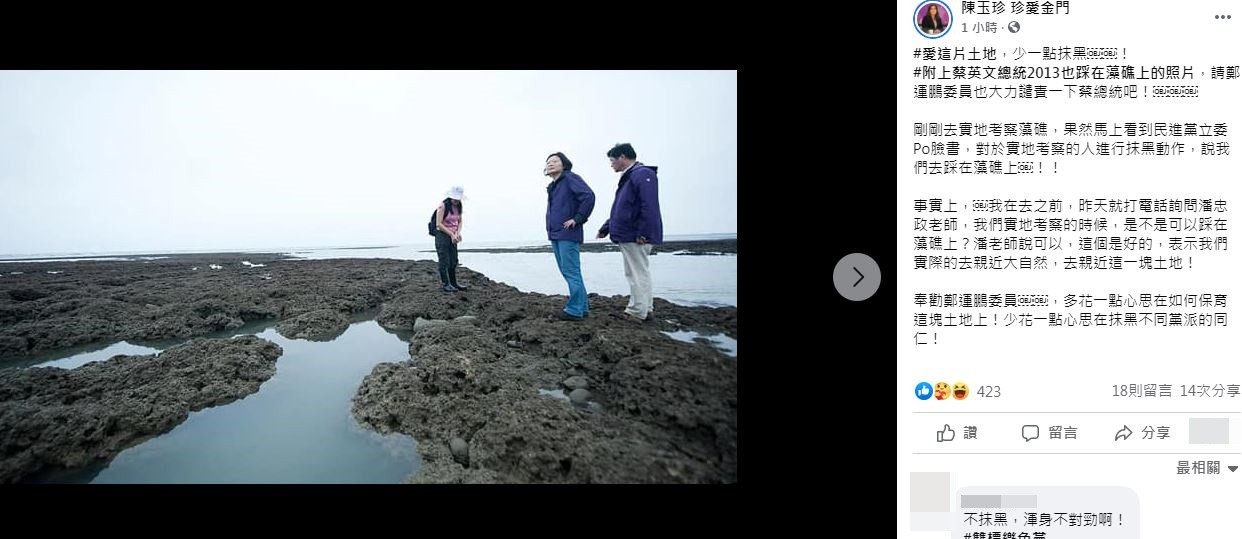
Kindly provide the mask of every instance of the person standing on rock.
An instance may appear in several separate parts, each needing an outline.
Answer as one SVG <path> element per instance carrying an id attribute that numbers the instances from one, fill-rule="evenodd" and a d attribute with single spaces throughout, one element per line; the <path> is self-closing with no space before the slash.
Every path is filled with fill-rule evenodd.
<path id="1" fill-rule="evenodd" d="M 580 245 L 584 241 L 582 226 L 588 219 L 594 207 L 595 199 L 593 191 L 580 176 L 571 172 L 572 162 L 560 151 L 548 156 L 545 162 L 544 174 L 552 178 L 552 182 L 547 185 L 548 201 L 545 224 L 558 267 L 569 288 L 569 300 L 559 315 L 562 320 L 579 321 L 589 313 L 587 294 L 580 268 Z"/>
<path id="2" fill-rule="evenodd" d="M 663 228 L 658 193 L 657 167 L 644 165 L 636 160 L 636 152 L 630 143 L 619 143 L 606 153 L 613 170 L 621 173 L 610 215 L 598 231 L 597 238 L 611 237 L 611 241 L 618 244 L 623 257 L 624 273 L 630 287 L 630 299 L 624 313 L 633 319 L 643 321 L 652 319 L 653 301 L 652 283 L 649 266 L 649 256 L 653 246 L 663 243 Z"/>
<path id="3" fill-rule="evenodd" d="M 446 193 L 445 198 L 437 209 L 435 215 L 436 230 L 435 237 L 435 245 L 438 258 L 438 271 L 443 285 L 442 289 L 446 292 L 466 291 L 467 287 L 462 285 L 457 281 L 456 274 L 458 263 L 458 251 L 457 244 L 461 242 L 462 214 L 464 191 L 461 186 L 453 186 Z"/>

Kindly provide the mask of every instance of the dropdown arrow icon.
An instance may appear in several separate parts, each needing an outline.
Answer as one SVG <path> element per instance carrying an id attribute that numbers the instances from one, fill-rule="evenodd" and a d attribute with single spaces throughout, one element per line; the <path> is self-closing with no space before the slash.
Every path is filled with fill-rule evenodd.
<path id="1" fill-rule="evenodd" d="M 1238 468 L 1238 466 L 1234 465 L 1232 466 L 1228 466 L 1229 470 L 1232 472 L 1236 472 Z"/>

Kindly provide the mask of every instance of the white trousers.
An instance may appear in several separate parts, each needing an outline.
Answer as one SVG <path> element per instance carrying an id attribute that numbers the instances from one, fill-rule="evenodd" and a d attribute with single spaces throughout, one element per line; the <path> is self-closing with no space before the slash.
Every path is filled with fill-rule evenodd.
<path id="1" fill-rule="evenodd" d="M 625 275 L 630 287 L 630 297 L 626 312 L 639 318 L 645 318 L 652 312 L 653 306 L 652 284 L 649 266 L 649 255 L 652 248 L 652 244 L 639 244 L 635 242 L 618 243 L 623 257 Z"/>

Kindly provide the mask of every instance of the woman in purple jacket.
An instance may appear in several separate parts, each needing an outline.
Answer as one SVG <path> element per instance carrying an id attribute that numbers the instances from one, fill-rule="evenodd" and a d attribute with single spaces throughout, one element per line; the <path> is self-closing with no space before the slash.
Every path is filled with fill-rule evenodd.
<path id="1" fill-rule="evenodd" d="M 547 156 L 544 173 L 553 179 L 547 186 L 548 200 L 545 224 L 558 267 L 569 287 L 569 299 L 559 316 L 563 320 L 579 321 L 589 313 L 589 307 L 585 286 L 581 275 L 579 249 L 583 239 L 582 225 L 587 221 L 594 207 L 595 199 L 593 191 L 580 176 L 571 172 L 572 162 L 560 151 Z"/>

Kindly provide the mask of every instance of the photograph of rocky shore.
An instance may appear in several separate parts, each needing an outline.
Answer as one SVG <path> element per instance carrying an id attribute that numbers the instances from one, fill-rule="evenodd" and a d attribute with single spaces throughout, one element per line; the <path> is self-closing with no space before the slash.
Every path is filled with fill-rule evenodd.
<path id="1" fill-rule="evenodd" d="M 349 411 L 365 429 L 412 436 L 420 458 L 416 472 L 401 480 L 422 483 L 732 482 L 736 480 L 737 357 L 705 338 L 676 340 L 670 334 L 722 335 L 737 340 L 736 307 L 687 307 L 656 299 L 654 320 L 639 323 L 624 316 L 625 296 L 592 297 L 592 313 L 577 323 L 555 318 L 564 297 L 522 292 L 464 268 L 462 277 L 473 285 L 468 292 L 445 294 L 439 290 L 435 262 L 374 259 L 290 260 L 277 255 L 224 254 L 109 261 L 0 263 L 0 482 L 30 481 L 50 472 L 104 465 L 120 451 L 172 430 L 193 411 L 229 404 L 256 392 L 275 373 L 282 347 L 251 335 L 233 338 L 230 334 L 256 323 L 271 322 L 281 337 L 312 342 L 331 341 L 359 317 L 369 317 L 409 345 L 404 361 L 378 363 L 358 384 Z M 160 344 L 159 355 L 123 355 L 69 369 L 32 366 L 64 350 L 84 350 L 120 341 Z"/>
<path id="2" fill-rule="evenodd" d="M 738 478 L 737 66 L 694 70 L 382 69 L 0 69 L 0 141 L 0 201 L 0 484 L 59 485 L 26 489 L 55 493 L 109 490 L 76 485 L 737 484 Z"/>

